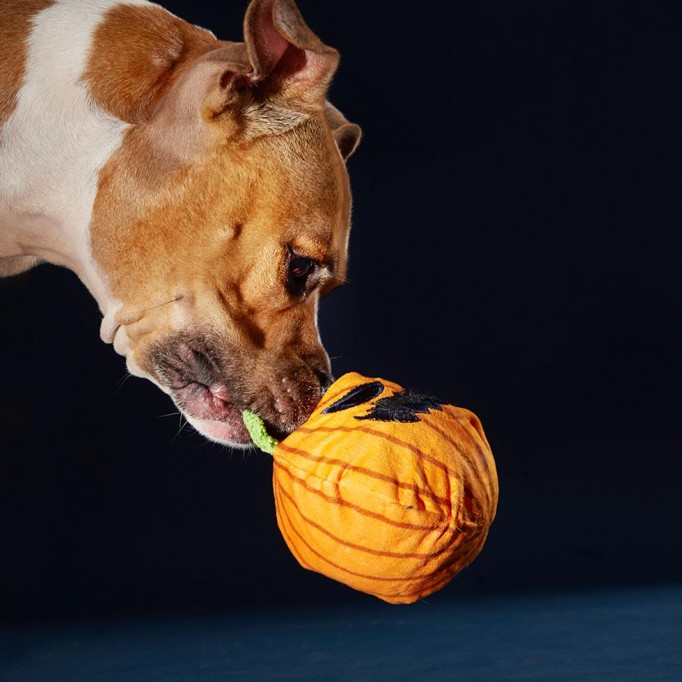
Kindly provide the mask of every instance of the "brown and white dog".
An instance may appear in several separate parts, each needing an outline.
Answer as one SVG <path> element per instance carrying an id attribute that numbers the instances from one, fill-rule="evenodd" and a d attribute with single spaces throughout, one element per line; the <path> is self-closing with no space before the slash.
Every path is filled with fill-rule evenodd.
<path id="1" fill-rule="evenodd" d="M 350 220 L 350 190 L 344 162 L 359 141 L 360 130 L 325 100 L 339 54 L 321 42 L 305 24 L 293 0 L 252 0 L 245 14 L 243 42 L 225 42 L 144 0 L 0 0 L 0 276 L 13 275 L 44 261 L 68 267 L 77 274 L 96 299 L 103 315 L 101 338 L 125 356 L 130 373 L 150 379 L 169 395 L 194 427 L 211 440 L 234 445 L 249 443 L 239 412 L 246 406 L 262 416 L 277 432 L 288 433 L 308 416 L 330 379 L 329 360 L 319 340 L 316 319 L 319 298 L 345 278 Z"/>

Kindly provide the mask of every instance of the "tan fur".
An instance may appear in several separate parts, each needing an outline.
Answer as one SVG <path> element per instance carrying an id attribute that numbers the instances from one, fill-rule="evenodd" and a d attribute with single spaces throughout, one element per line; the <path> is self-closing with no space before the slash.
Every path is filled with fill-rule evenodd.
<path id="1" fill-rule="evenodd" d="M 87 69 L 84 76 L 89 85 L 94 101 L 102 108 L 119 119 L 132 123 L 148 119 L 156 103 L 182 72 L 181 67 L 220 45 L 209 32 L 180 20 L 159 6 L 138 6 L 121 4 L 111 8 L 95 33 Z"/>
<path id="2" fill-rule="evenodd" d="M 26 40 L 30 34 L 32 17 L 37 13 L 53 4 L 54 0 L 0 0 L 0 20 L 1 24 L 0 37 L 0 125 L 7 120 L 16 107 L 17 97 L 23 81 L 26 56 Z"/>

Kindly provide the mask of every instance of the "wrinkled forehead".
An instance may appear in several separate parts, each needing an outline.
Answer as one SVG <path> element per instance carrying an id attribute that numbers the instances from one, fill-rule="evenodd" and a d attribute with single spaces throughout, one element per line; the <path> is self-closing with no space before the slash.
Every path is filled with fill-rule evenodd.
<path id="1" fill-rule="evenodd" d="M 258 212 L 278 221 L 283 239 L 291 241 L 293 246 L 299 245 L 311 257 L 323 257 L 315 251 L 336 252 L 345 251 L 350 223 L 351 198 L 347 173 L 330 131 L 316 120 L 312 119 L 285 134 L 262 139 L 255 147 L 252 169 L 256 176 L 254 197 Z"/>

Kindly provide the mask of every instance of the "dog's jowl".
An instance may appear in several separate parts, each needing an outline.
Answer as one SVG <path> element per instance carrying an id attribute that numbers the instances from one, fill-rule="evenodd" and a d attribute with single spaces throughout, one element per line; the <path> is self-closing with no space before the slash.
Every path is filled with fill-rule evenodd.
<path id="1" fill-rule="evenodd" d="M 325 99 L 338 62 L 338 52 L 324 44 L 305 24 L 293 0 L 253 0 L 246 10 L 241 42 L 224 41 L 145 0 L 0 0 L 0 276 L 16 274 L 44 261 L 73 269 L 96 299 L 103 315 L 101 337 L 125 357 L 130 373 L 150 379 L 171 396 L 193 426 L 211 440 L 238 445 L 249 441 L 241 420 L 242 407 L 260 414 L 275 432 L 288 433 L 307 418 L 330 380 L 329 361 L 318 336 L 316 317 L 319 298 L 345 278 L 350 220 L 350 194 L 345 162 L 358 143 L 360 131 Z"/>

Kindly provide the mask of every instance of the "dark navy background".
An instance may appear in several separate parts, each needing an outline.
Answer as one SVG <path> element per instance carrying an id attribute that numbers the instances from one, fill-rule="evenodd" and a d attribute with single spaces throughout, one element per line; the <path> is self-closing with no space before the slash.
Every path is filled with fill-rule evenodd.
<path id="1" fill-rule="evenodd" d="M 363 145 L 349 163 L 355 197 L 349 282 L 321 306 L 321 327 L 337 376 L 349 370 L 385 377 L 474 410 L 481 418 L 497 459 L 501 503 L 487 545 L 475 563 L 429 601 L 442 606 L 464 599 L 670 584 L 682 579 L 680 402 L 682 321 L 680 256 L 682 8 L 676 3 L 473 2 L 381 3 L 300 1 L 303 14 L 323 40 L 339 48 L 343 57 L 330 97 L 364 131 Z M 180 425 L 169 400 L 149 383 L 125 377 L 124 361 L 98 340 L 99 310 L 73 274 L 45 265 L 21 277 L 0 281 L 2 373 L 0 403 L 0 612 L 8 624 L 113 616 L 250 612 L 262 609 L 365 607 L 375 601 L 298 567 L 276 529 L 268 457 L 209 445 Z M 171 2 L 166 7 L 227 39 L 238 39 L 244 3 Z"/>

